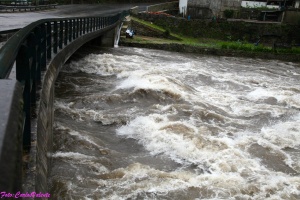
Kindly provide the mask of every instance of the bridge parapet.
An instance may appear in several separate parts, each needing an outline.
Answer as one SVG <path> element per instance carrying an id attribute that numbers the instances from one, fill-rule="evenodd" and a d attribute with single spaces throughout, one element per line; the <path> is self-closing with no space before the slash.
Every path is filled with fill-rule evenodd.
<path id="1" fill-rule="evenodd" d="M 6 180 L 0 181 L 0 188 L 4 191 L 13 193 L 22 189 L 22 156 L 25 152 L 29 152 L 31 147 L 36 143 L 37 159 L 35 182 L 40 183 L 34 187 L 36 192 L 47 192 L 47 178 L 49 164 L 47 154 L 51 150 L 52 144 L 53 105 L 54 93 L 54 84 L 60 68 L 73 53 L 84 44 L 89 41 L 107 34 L 107 32 L 113 33 L 118 25 L 127 13 L 126 11 L 112 16 L 106 17 L 97 16 L 87 17 L 44 19 L 35 22 L 20 30 L 10 38 L 0 50 L 0 90 L 1 94 L 0 103 L 0 107 L 5 107 L 0 115 L 0 177 L 10 177 L 12 180 L 10 184 Z M 37 133 L 37 139 L 33 142 L 31 137 L 35 130 Z M 33 115 L 37 115 L 37 121 L 34 126 L 32 122 Z M 8 171 L 8 165 L 12 167 Z M 10 155 L 12 159 L 7 159 Z M 41 87 L 40 93 L 38 92 Z"/>

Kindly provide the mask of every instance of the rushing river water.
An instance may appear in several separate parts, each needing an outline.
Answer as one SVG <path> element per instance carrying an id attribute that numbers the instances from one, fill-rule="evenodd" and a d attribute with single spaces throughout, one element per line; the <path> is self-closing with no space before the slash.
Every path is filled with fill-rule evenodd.
<path id="1" fill-rule="evenodd" d="M 299 64 L 276 61 L 222 57 L 214 57 L 135 48 L 115 48 L 102 50 L 71 61 L 62 70 L 56 83 L 55 124 L 53 163 L 49 184 L 51 188 L 51 194 L 54 199 L 168 199 L 172 200 L 199 199 L 256 199 L 260 200 L 271 199 L 300 199 L 300 69 Z"/>

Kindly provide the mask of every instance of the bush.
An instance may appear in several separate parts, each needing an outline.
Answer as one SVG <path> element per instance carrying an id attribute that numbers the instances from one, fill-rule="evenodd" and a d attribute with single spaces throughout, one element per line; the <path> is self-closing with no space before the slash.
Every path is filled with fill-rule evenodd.
<path id="1" fill-rule="evenodd" d="M 296 54 L 300 54 L 300 48 L 298 47 L 294 47 L 290 49 L 283 49 L 281 48 L 277 49 L 278 53 L 289 53 Z"/>
<path id="2" fill-rule="evenodd" d="M 221 49 L 227 49 L 228 47 L 228 45 L 223 43 L 222 45 L 221 43 Z"/>
<path id="3" fill-rule="evenodd" d="M 229 48 L 230 49 L 236 50 L 239 49 L 239 46 L 236 44 L 231 44 L 228 46 Z"/>
<path id="4" fill-rule="evenodd" d="M 168 29 L 167 28 L 164 32 L 164 36 L 167 37 L 171 36 L 170 35 L 170 30 Z"/>
<path id="5" fill-rule="evenodd" d="M 225 11 L 224 9 L 224 14 L 225 18 L 232 18 L 234 14 L 234 10 L 226 9 Z"/>
<path id="6" fill-rule="evenodd" d="M 265 47 L 261 45 L 256 46 L 253 50 L 253 51 L 258 52 L 272 52 L 273 51 L 272 48 Z"/>
<path id="7" fill-rule="evenodd" d="M 252 49 L 253 49 L 251 45 L 244 44 L 246 45 L 241 45 L 239 49 L 245 51 L 252 51 Z"/>

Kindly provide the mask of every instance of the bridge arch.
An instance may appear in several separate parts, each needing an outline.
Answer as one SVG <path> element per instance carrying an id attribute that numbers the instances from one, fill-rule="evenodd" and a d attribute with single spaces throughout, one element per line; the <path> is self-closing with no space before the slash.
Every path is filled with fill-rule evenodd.
<path id="1" fill-rule="evenodd" d="M 36 169 L 30 184 L 35 186 L 31 189 L 37 192 L 47 192 L 47 178 L 50 161 L 47 152 L 51 152 L 52 146 L 53 109 L 54 95 L 54 84 L 61 67 L 76 50 L 86 43 L 92 40 L 96 40 L 99 45 L 106 46 L 114 46 L 115 38 L 119 29 L 120 23 L 127 14 L 127 10 L 115 15 L 106 17 L 99 16 L 87 17 L 46 19 L 39 20 L 27 26 L 19 31 L 10 38 L 0 50 L 0 150 L 0 188 L 4 191 L 12 193 L 20 191 L 24 182 L 22 179 L 24 172 L 24 167 L 31 167 L 24 165 L 23 161 L 29 151 L 37 156 L 34 159 Z M 24 164 L 30 165 L 29 162 Z"/>

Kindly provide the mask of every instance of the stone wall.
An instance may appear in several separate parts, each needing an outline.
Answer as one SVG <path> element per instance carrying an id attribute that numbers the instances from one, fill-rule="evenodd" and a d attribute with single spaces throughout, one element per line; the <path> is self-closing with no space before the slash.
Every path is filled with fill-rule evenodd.
<path id="1" fill-rule="evenodd" d="M 288 10 L 290 11 L 286 11 L 284 15 L 284 19 L 283 22 L 286 23 L 300 26 L 300 10 Z"/>
<path id="2" fill-rule="evenodd" d="M 221 1 L 211 0 L 189 0 L 188 3 L 188 15 L 191 15 L 191 17 L 196 18 L 209 18 L 212 16 L 221 16 L 223 15 L 223 11 L 227 9 L 236 9 L 241 7 L 241 0 L 225 0 Z M 208 8 L 211 12 L 211 13 L 204 11 L 209 14 L 208 15 L 207 17 L 202 16 L 204 15 L 202 10 L 207 10 Z"/>

